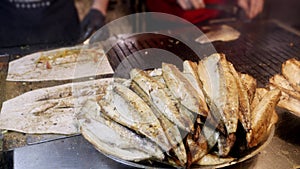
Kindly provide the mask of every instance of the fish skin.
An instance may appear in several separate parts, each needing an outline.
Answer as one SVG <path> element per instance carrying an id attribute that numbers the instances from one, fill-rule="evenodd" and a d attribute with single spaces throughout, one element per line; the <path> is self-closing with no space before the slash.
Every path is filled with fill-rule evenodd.
<path id="1" fill-rule="evenodd" d="M 162 151 L 157 144 L 154 143 L 145 138 L 143 138 L 125 127 L 113 121 L 106 117 L 101 114 L 99 106 L 96 101 L 92 101 L 88 100 L 81 110 L 81 115 L 79 121 L 81 131 L 84 137 L 88 140 L 100 151 L 120 158 L 126 160 L 134 161 L 138 161 L 148 159 L 164 160 L 164 155 Z"/>
<path id="2" fill-rule="evenodd" d="M 246 132 L 248 132 L 251 128 L 251 121 L 250 106 L 250 102 L 248 96 L 247 89 L 245 89 L 241 79 L 238 73 L 235 69 L 233 65 L 230 63 L 228 63 L 230 69 L 232 74 L 235 79 L 237 83 L 238 95 L 239 107 L 238 116 L 239 120 L 241 123 Z"/>
<path id="3" fill-rule="evenodd" d="M 164 63 L 162 63 L 162 74 L 166 84 L 171 92 L 180 102 L 183 105 L 188 109 L 195 113 L 199 114 L 203 116 L 207 116 L 207 108 L 205 103 L 204 105 L 201 99 L 197 94 L 198 93 L 190 83 L 183 75 L 175 65 Z"/>
<path id="4" fill-rule="evenodd" d="M 300 61 L 294 58 L 293 58 L 286 61 L 282 64 L 282 73 L 284 77 L 288 80 L 291 85 L 296 91 L 300 92 Z"/>
<path id="5" fill-rule="evenodd" d="M 193 127 L 193 120 L 191 119 L 191 115 L 186 111 L 181 111 L 179 105 L 180 107 L 180 103 L 174 98 L 172 96 L 166 87 L 165 84 L 159 82 L 155 79 L 154 78 L 149 76 L 144 72 L 141 70 L 137 69 L 133 69 L 130 73 L 132 80 L 151 98 L 151 102 L 156 106 L 159 111 L 165 115 L 168 119 L 174 123 L 180 128 L 186 131 L 190 131 Z"/>
<path id="6" fill-rule="evenodd" d="M 186 150 L 183 143 L 183 139 L 177 126 L 174 124 L 161 113 L 155 105 L 151 101 L 149 96 L 134 82 L 132 82 L 131 85 L 131 89 L 139 95 L 150 107 L 153 111 L 156 116 L 160 122 L 170 143 L 175 154 L 179 161 L 179 165 L 182 166 L 184 166 L 185 165 L 187 161 Z"/>
<path id="7" fill-rule="evenodd" d="M 203 85 L 203 88 L 207 96 L 210 108 L 213 108 L 212 112 L 213 116 L 220 120 L 224 122 L 226 129 L 228 133 L 235 133 L 237 128 L 238 116 L 238 100 L 237 85 L 235 79 L 231 73 L 228 64 L 224 55 L 217 53 L 205 58 L 199 62 L 198 67 L 198 74 L 201 81 Z"/>
<path id="8" fill-rule="evenodd" d="M 171 147 L 167 138 L 159 121 L 151 109 L 138 95 L 128 88 L 122 85 L 118 84 L 114 84 L 112 88 L 113 88 L 111 92 L 107 92 L 107 94 L 103 100 L 99 101 L 101 107 L 101 111 L 115 121 L 134 130 L 138 133 L 140 133 L 147 137 L 151 140 L 156 143 L 165 151 L 169 151 L 170 147 Z"/>
<path id="9" fill-rule="evenodd" d="M 209 111 L 207 106 L 205 97 L 202 90 L 203 86 L 198 76 L 197 69 L 198 66 L 197 63 L 190 61 L 187 60 L 183 62 L 183 74 L 190 83 L 195 89 L 198 93 L 197 93 L 200 99 L 200 104 L 202 105 L 203 109 L 203 111 L 207 112 Z"/>
<path id="10" fill-rule="evenodd" d="M 263 96 L 261 100 L 257 105 L 252 111 L 251 114 L 252 130 L 246 134 L 246 138 L 248 143 L 249 148 L 257 146 L 259 143 L 265 139 L 268 133 L 268 129 L 276 106 L 279 100 L 281 95 L 281 91 L 278 89 L 274 89 L 269 91 Z"/>

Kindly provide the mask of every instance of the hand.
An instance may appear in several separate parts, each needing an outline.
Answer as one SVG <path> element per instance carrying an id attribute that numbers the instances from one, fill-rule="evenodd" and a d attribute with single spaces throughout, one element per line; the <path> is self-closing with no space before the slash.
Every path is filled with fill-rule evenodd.
<path id="1" fill-rule="evenodd" d="M 265 0 L 238 0 L 238 4 L 245 12 L 249 19 L 252 19 L 257 16 L 257 15 L 263 11 L 264 1 Z"/>
<path id="2" fill-rule="evenodd" d="M 103 26 L 104 26 L 105 22 L 105 17 L 99 10 L 95 9 L 91 9 L 87 15 L 85 17 L 81 23 L 81 33 L 80 37 L 79 42 L 83 42 L 84 41 L 92 35 L 92 33 L 93 33 L 99 29 Z"/>
<path id="3" fill-rule="evenodd" d="M 187 10 L 196 9 L 205 8 L 205 5 L 204 0 L 177 0 L 177 3 L 180 5 L 182 9 Z"/>

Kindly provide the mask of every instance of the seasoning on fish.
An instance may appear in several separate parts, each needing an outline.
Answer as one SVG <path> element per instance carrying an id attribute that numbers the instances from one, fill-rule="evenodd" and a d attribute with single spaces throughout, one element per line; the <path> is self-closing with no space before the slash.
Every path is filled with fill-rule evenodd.
<path id="1" fill-rule="evenodd" d="M 139 135 L 131 131 L 125 127 L 105 117 L 101 114 L 99 106 L 96 101 L 88 101 L 85 105 L 88 111 L 82 111 L 81 113 L 83 114 L 80 120 L 81 131 L 84 137 L 93 144 L 96 148 L 102 152 L 118 157 L 125 160 L 135 161 L 139 161 L 149 159 L 164 160 L 164 155 L 161 149 L 155 144 L 146 138 L 143 138 Z M 90 110 L 94 109 L 94 111 Z"/>
<path id="2" fill-rule="evenodd" d="M 117 122 L 130 128 L 144 135 L 159 145 L 165 151 L 169 151 L 170 147 L 169 142 L 159 121 L 151 109 L 138 95 L 128 88 L 122 85 L 118 84 L 114 84 L 112 87 L 112 91 L 107 93 L 105 100 L 101 100 L 100 103 L 103 113 L 105 114 Z"/>
<path id="3" fill-rule="evenodd" d="M 207 116 L 207 109 L 206 104 L 203 104 L 203 103 L 196 90 L 190 83 L 183 75 L 175 65 L 164 63 L 162 63 L 162 69 L 163 73 L 162 74 L 165 81 L 172 94 L 179 100 L 181 104 L 185 106 L 186 108 L 191 110 L 191 111 L 204 116 Z"/>
<path id="4" fill-rule="evenodd" d="M 208 108 L 206 102 L 205 97 L 202 90 L 203 86 L 198 76 L 197 69 L 197 63 L 186 60 L 186 61 L 183 62 L 183 74 L 190 83 L 198 93 L 196 94 L 199 96 L 200 100 L 199 100 L 201 105 L 203 106 L 203 110 L 206 112 L 208 112 Z"/>
<path id="5" fill-rule="evenodd" d="M 203 88 L 209 100 L 210 108 L 214 108 L 210 105 L 214 104 L 216 107 L 213 111 L 214 116 L 223 121 L 225 125 L 226 129 L 228 133 L 232 133 L 236 132 L 238 119 L 238 97 L 236 80 L 231 73 L 228 64 L 224 55 L 220 54 L 214 54 L 200 61 L 198 65 L 198 74 L 201 81 L 203 85 Z"/>
<path id="6" fill-rule="evenodd" d="M 251 128 L 251 120 L 250 107 L 250 103 L 249 98 L 247 93 L 247 89 L 245 89 L 243 84 L 241 80 L 239 75 L 231 63 L 228 63 L 230 70 L 232 74 L 236 81 L 238 93 L 238 97 L 239 107 L 238 116 L 239 120 L 243 126 L 246 132 L 248 132 Z"/>
<path id="7" fill-rule="evenodd" d="M 183 166 L 185 165 L 187 161 L 186 150 L 183 143 L 183 139 L 177 126 L 173 123 L 164 115 L 160 112 L 153 102 L 151 102 L 150 98 L 136 83 L 132 82 L 131 85 L 131 89 L 139 95 L 150 107 L 153 111 L 156 116 L 160 122 L 168 139 L 177 158 L 178 158 L 179 164 L 177 162 L 177 165 Z"/>
<path id="8" fill-rule="evenodd" d="M 270 122 L 272 117 L 273 111 L 274 110 L 276 105 L 279 100 L 281 94 L 280 90 L 276 89 L 273 90 L 269 91 L 268 91 L 257 105 L 252 111 L 251 114 L 251 118 L 252 130 L 248 133 L 246 138 L 248 143 L 248 146 L 251 147 L 257 146 L 260 142 L 264 140 L 267 134 L 267 130 L 269 127 Z"/>
<path id="9" fill-rule="evenodd" d="M 174 98 L 169 94 L 168 90 L 165 85 L 157 81 L 153 78 L 149 76 L 144 72 L 140 70 L 136 69 L 133 69 L 130 73 L 132 79 L 151 99 L 153 103 L 161 113 L 165 115 L 169 120 L 176 124 L 179 128 L 189 131 L 193 128 L 193 122 L 190 115 L 185 111 L 180 111 L 179 107 L 177 107 L 181 104 Z"/>
<path id="10" fill-rule="evenodd" d="M 247 74 L 241 73 L 239 73 L 239 76 L 241 81 L 243 85 L 243 87 L 247 92 L 250 106 L 251 105 L 252 101 L 254 97 L 255 92 L 257 87 L 257 84 L 256 79 L 251 76 Z"/>

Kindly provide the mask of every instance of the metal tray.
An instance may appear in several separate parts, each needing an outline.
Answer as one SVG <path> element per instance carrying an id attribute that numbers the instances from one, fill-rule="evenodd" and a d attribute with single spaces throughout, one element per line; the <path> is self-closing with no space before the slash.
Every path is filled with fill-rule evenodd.
<path id="1" fill-rule="evenodd" d="M 244 156 L 233 161 L 217 165 L 202 166 L 196 165 L 192 166 L 191 169 L 208 169 L 221 168 L 231 166 L 245 161 L 257 155 L 267 147 L 270 143 L 274 135 L 275 131 L 275 126 L 273 125 L 270 130 L 269 134 L 266 140 L 262 143 L 256 147 L 255 146 L 252 150 L 251 148 L 248 153 Z M 135 162 L 124 160 L 114 156 L 104 153 L 100 151 L 103 154 L 109 158 L 119 163 L 129 166 L 138 168 L 142 168 L 161 169 L 165 169 L 176 168 L 180 169 L 182 167 L 173 167 L 168 165 L 164 163 L 160 163 L 152 161 L 140 163 L 141 162 Z"/>

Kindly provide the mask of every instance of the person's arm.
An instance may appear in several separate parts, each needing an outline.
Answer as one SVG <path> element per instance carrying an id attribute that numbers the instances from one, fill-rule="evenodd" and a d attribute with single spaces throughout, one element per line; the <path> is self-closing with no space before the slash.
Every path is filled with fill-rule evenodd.
<path id="1" fill-rule="evenodd" d="M 105 19 L 107 8 L 109 1 L 110 0 L 94 0 L 94 1 L 88 14 L 86 15 L 81 23 L 81 33 L 80 37 L 79 42 L 83 42 L 84 41 L 92 35 L 92 34 L 103 26 L 105 25 Z"/>
<path id="2" fill-rule="evenodd" d="M 264 1 L 265 0 L 238 0 L 238 4 L 245 12 L 249 19 L 251 19 L 255 17 L 260 13 L 263 11 Z"/>
<path id="3" fill-rule="evenodd" d="M 94 0 L 93 4 L 91 8 L 93 9 L 97 9 L 98 10 L 105 16 L 106 14 L 107 8 L 109 1 L 110 0 Z"/>

